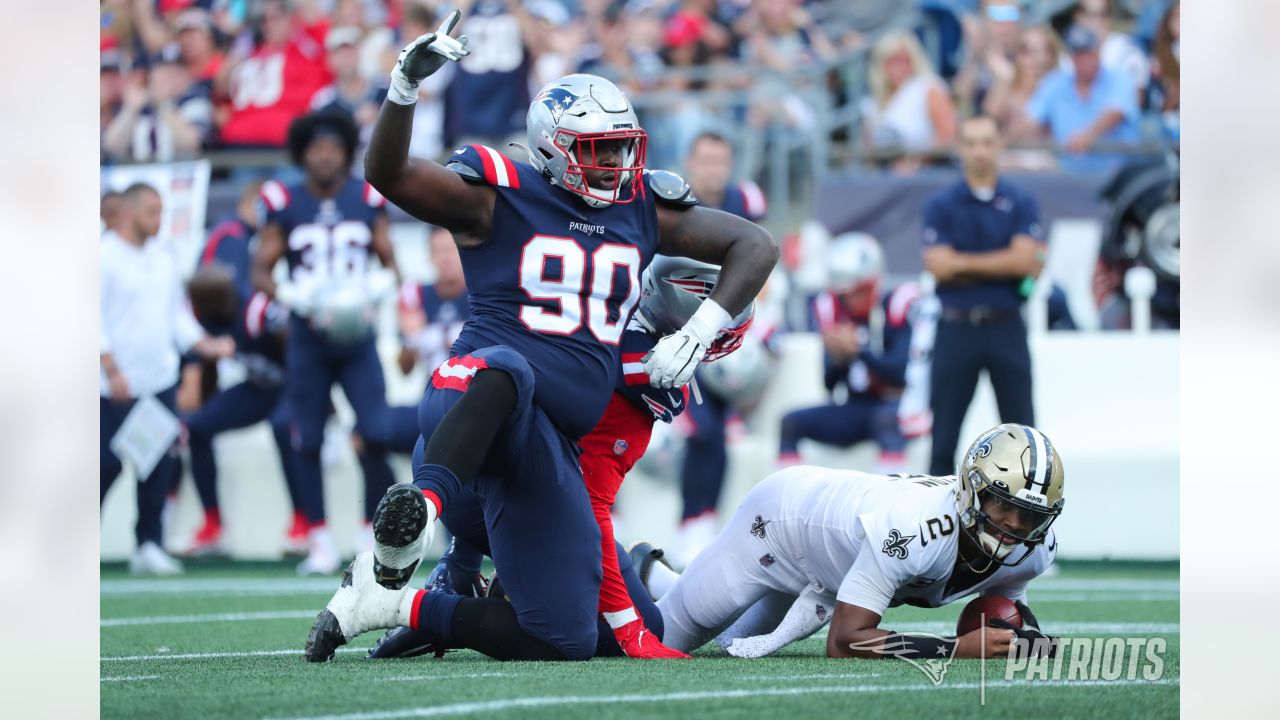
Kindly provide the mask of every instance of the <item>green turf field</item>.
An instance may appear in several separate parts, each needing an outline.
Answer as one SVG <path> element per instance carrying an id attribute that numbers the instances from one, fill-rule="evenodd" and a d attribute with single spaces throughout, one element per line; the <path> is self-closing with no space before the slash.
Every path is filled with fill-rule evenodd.
<path id="1" fill-rule="evenodd" d="M 1059 575 L 1032 586 L 1030 601 L 1047 633 L 1082 637 L 1160 637 L 1166 641 L 1161 679 L 1153 682 L 1142 678 L 1084 682 L 1006 679 L 1004 660 L 952 662 L 939 687 L 904 661 L 836 661 L 823 658 L 824 634 L 791 646 L 777 656 L 759 660 L 730 659 L 712 643 L 692 661 L 641 662 L 614 658 L 583 663 L 499 663 L 465 650 L 442 658 L 367 662 L 362 652 L 376 640 L 374 633 L 359 638 L 332 662 L 321 666 L 304 664 L 300 653 L 312 620 L 337 585 L 336 579 L 298 579 L 287 564 L 189 564 L 186 576 L 167 580 L 133 579 L 117 565 L 102 566 L 100 647 L 102 716 L 116 718 L 317 718 L 502 717 L 559 720 L 633 717 L 813 719 L 845 714 L 852 719 L 967 716 L 1080 718 L 1177 716 L 1179 693 L 1179 631 L 1178 568 L 1174 565 L 1064 563 Z M 900 608 L 889 611 L 886 626 L 944 634 L 953 629 L 960 605 L 934 610 Z"/>

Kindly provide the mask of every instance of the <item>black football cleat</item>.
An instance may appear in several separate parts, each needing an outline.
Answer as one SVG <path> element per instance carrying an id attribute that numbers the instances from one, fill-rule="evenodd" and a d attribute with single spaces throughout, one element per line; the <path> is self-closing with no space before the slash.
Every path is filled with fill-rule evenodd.
<path id="1" fill-rule="evenodd" d="M 439 647 L 438 640 L 434 634 L 423 630 L 416 630 L 406 627 L 397 627 L 388 630 L 375 646 L 370 649 L 367 658 L 372 659 L 385 659 L 410 658 L 434 653 L 436 657 L 444 656 L 445 650 Z"/>
<path id="2" fill-rule="evenodd" d="M 665 559 L 663 549 L 655 548 L 649 543 L 641 541 L 635 544 L 628 550 L 628 554 L 643 585 L 648 591 L 650 571 L 654 562 L 658 562 L 674 571 L 669 562 Z M 656 600 L 650 591 L 651 599 Z"/>
<path id="3" fill-rule="evenodd" d="M 397 590 L 405 587 L 419 564 L 426 547 L 430 544 L 434 522 L 434 507 L 415 485 L 404 483 L 389 487 L 376 509 L 372 525 L 375 542 L 374 551 L 374 572 L 377 583 L 386 589 Z"/>
<path id="4" fill-rule="evenodd" d="M 317 663 L 330 661 L 334 656 L 338 647 L 345 644 L 347 640 L 342 631 L 336 616 L 327 607 L 320 612 L 309 633 L 304 650 L 304 657 L 307 662 Z M 339 590 L 352 586 L 352 570 L 350 564 L 343 572 Z"/>

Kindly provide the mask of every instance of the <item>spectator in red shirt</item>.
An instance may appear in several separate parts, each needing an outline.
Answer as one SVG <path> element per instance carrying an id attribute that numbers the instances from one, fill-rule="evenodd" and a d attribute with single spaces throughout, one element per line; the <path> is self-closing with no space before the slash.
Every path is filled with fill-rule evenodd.
<path id="1" fill-rule="evenodd" d="M 233 147 L 284 147 L 289 122 L 308 111 L 312 97 L 318 90 L 331 82 L 324 47 L 327 23 L 314 3 L 306 3 L 296 15 L 288 0 L 264 0 L 260 17 L 261 41 L 248 57 L 235 63 L 229 70 L 231 103 L 230 114 L 221 130 L 222 144 Z"/>

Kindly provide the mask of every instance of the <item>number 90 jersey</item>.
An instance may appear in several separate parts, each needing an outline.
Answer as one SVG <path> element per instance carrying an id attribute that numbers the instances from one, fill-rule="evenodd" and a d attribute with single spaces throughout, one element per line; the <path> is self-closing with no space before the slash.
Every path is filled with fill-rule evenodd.
<path id="1" fill-rule="evenodd" d="M 265 213 L 264 223 L 278 224 L 287 246 L 286 255 L 291 280 L 299 285 L 314 288 L 331 281 L 365 277 L 371 251 L 372 229 L 375 221 L 386 214 L 386 200 L 367 183 L 351 177 L 333 198 L 317 198 L 301 183 L 287 187 L 274 180 L 264 183 L 260 192 L 260 200 Z"/>
<path id="2" fill-rule="evenodd" d="M 576 440 L 592 429 L 607 407 L 620 366 L 619 343 L 640 297 L 640 276 L 653 257 L 659 239 L 654 195 L 645 176 L 635 202 L 592 209 L 570 192 L 554 186 L 531 165 L 510 160 L 490 147 L 472 145 L 459 149 L 448 165 L 471 182 L 488 184 L 497 191 L 490 233 L 478 247 L 459 249 L 473 312 L 451 350 L 456 357 L 493 345 L 506 345 L 523 354 L 534 370 L 535 384 L 534 400 L 563 433 Z"/>

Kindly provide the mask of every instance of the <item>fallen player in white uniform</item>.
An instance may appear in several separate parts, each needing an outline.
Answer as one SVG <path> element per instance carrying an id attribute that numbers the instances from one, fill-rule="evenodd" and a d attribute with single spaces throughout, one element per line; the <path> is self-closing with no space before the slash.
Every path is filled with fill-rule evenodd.
<path id="1" fill-rule="evenodd" d="M 1025 604 L 1027 584 L 1051 565 L 1058 545 L 1050 527 L 1063 508 L 1064 466 L 1045 435 L 1024 425 L 1003 424 L 983 434 L 968 450 L 955 476 L 886 476 L 800 465 L 773 473 L 750 492 L 719 536 L 679 576 L 660 563 L 648 563 L 646 582 L 663 615 L 666 645 L 688 652 L 715 638 L 734 657 L 759 658 L 812 634 L 831 621 L 826 650 L 829 657 L 977 658 L 1007 655 L 1012 640 L 1045 638 Z M 1016 602 L 1025 625 L 971 632 L 958 638 L 895 632 L 877 627 L 886 608 L 905 603 L 934 608 L 973 594 L 1004 596 Z"/>

